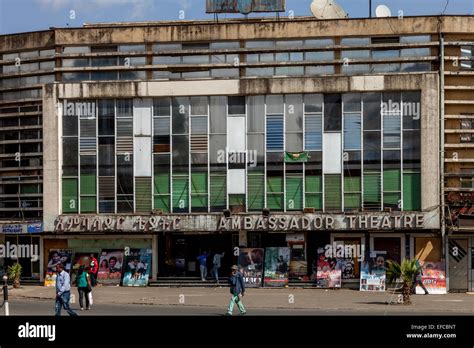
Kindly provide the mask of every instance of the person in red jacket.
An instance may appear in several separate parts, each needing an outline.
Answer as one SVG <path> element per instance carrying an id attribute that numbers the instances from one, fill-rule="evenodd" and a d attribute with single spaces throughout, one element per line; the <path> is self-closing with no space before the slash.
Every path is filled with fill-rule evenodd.
<path id="1" fill-rule="evenodd" d="M 91 280 L 92 286 L 95 286 L 97 283 L 97 276 L 99 265 L 98 266 L 98 261 L 95 257 L 94 254 L 91 254 L 90 257 L 91 262 L 90 263 L 90 270 Z"/>

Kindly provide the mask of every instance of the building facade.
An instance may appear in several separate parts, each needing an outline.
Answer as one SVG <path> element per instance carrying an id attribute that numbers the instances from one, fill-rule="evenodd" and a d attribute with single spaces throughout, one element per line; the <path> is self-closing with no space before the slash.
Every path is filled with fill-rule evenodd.
<path id="1" fill-rule="evenodd" d="M 5 240 L 36 239 L 44 255 L 32 266 L 31 277 L 43 278 L 50 249 L 69 249 L 76 253 L 128 248 L 152 248 L 152 278 L 197 275 L 195 261 L 200 252 L 225 252 L 224 267 L 235 263 L 235 247 L 263 248 L 289 246 L 294 264 L 293 277 L 305 281 L 312 275 L 318 248 L 335 243 L 361 247 L 362 252 L 384 251 L 389 259 L 400 261 L 405 257 L 448 264 L 447 270 L 461 279 L 462 275 L 451 270 L 451 244 L 469 240 L 469 229 L 464 228 L 460 239 L 454 235 L 459 231 L 445 228 L 449 200 L 443 178 L 448 175 L 449 165 L 447 152 L 448 116 L 469 113 L 470 83 L 467 51 L 474 20 L 471 16 L 317 21 L 313 18 L 141 23 L 101 24 L 0 37 L 3 61 L 1 112 L 2 127 L 2 215 Z M 31 130 L 21 121 L 33 116 L 25 108 L 33 103 L 30 93 L 35 93 L 38 153 L 23 152 L 9 145 L 21 146 Z M 26 185 L 33 185 L 14 158 L 35 156 L 39 159 L 38 192 L 31 196 Z M 37 215 L 21 215 L 30 196 L 38 199 Z M 356 256 L 355 271 L 342 282 L 348 286 L 357 284 L 360 276 Z M 36 76 L 35 85 L 23 79 Z M 472 279 L 466 267 L 466 285 Z M 53 58 L 54 66 L 42 66 Z M 447 67 L 454 58 L 460 64 Z M 11 228 L 25 224 L 20 232 Z M 468 109 L 456 109 L 460 103 Z M 470 243 L 463 250 L 468 254 Z"/>

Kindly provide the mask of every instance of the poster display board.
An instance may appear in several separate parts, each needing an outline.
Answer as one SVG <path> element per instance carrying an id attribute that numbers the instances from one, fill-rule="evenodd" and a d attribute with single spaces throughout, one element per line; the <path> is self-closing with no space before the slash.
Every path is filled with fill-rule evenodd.
<path id="1" fill-rule="evenodd" d="M 264 287 L 283 287 L 288 285 L 288 274 L 290 258 L 290 249 L 287 247 L 271 247 L 265 248 L 264 281 Z"/>
<path id="2" fill-rule="evenodd" d="M 422 275 L 421 279 L 424 286 L 427 290 L 429 294 L 447 294 L 446 283 L 446 279 L 445 266 L 442 262 L 438 262 L 420 261 L 420 265 L 422 266 Z M 416 294 L 423 294 L 425 293 L 422 287 L 417 284 L 416 289 Z"/>
<path id="3" fill-rule="evenodd" d="M 360 291 L 385 291 L 386 285 L 386 273 L 385 262 L 386 252 L 374 252 L 376 251 L 370 253 L 370 257 L 362 263 L 360 279 Z"/>
<path id="4" fill-rule="evenodd" d="M 264 248 L 242 248 L 239 250 L 238 267 L 242 270 L 245 284 L 246 287 L 260 287 L 262 284 L 263 271 L 264 257 Z"/>
<path id="5" fill-rule="evenodd" d="M 55 286 L 56 282 L 57 270 L 57 265 L 62 264 L 66 272 L 70 273 L 71 269 L 72 257 L 72 250 L 64 249 L 52 249 L 49 251 L 48 262 L 46 268 L 46 272 L 44 286 Z"/>
<path id="6" fill-rule="evenodd" d="M 124 258 L 124 250 L 102 250 L 99 262 L 98 278 L 98 282 L 102 284 L 119 285 L 121 278 L 122 274 L 122 270 Z"/>
<path id="7" fill-rule="evenodd" d="M 122 283 L 123 286 L 147 286 L 149 278 L 150 273 L 152 252 L 150 249 L 130 249 L 125 255 L 125 262 Z"/>
<path id="8" fill-rule="evenodd" d="M 342 281 L 342 274 L 341 270 L 338 266 L 337 259 L 326 254 L 325 249 L 321 248 L 318 248 L 318 253 L 316 273 L 316 277 L 313 276 L 313 280 L 315 278 L 316 282 L 316 286 L 322 288 L 340 288 Z"/>

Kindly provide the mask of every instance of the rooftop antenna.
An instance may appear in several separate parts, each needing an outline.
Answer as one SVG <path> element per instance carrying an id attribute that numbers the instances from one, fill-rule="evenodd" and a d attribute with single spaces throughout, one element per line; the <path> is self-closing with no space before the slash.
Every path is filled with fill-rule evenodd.
<path id="1" fill-rule="evenodd" d="M 387 17 L 391 17 L 391 10 L 385 5 L 378 5 L 376 9 L 376 16 L 379 18 Z"/>
<path id="2" fill-rule="evenodd" d="M 316 18 L 321 19 L 339 19 L 348 17 L 347 13 L 333 0 L 314 0 L 311 4 L 311 11 Z"/>
<path id="3" fill-rule="evenodd" d="M 369 0 L 369 18 L 372 18 L 372 0 Z"/>

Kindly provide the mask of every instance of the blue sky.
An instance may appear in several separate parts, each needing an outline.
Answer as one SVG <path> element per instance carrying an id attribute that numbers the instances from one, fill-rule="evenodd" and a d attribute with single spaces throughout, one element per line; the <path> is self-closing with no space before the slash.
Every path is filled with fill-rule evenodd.
<path id="1" fill-rule="evenodd" d="M 212 15 L 205 14 L 205 0 L 0 0 L 0 34 L 4 34 L 48 29 L 50 27 L 78 27 L 84 23 L 128 21 L 161 20 L 177 20 L 183 12 L 186 20 L 212 18 Z M 384 4 L 390 7 L 393 14 L 397 14 L 399 10 L 403 11 L 405 16 L 440 14 L 444 9 L 448 0 L 373 0 L 373 8 L 380 4 Z M 350 17 L 368 17 L 368 0 L 335 0 L 348 12 Z M 474 14 L 474 0 L 450 0 L 445 14 Z M 295 16 L 304 15 L 310 15 L 309 7 L 312 0 L 287 0 L 287 14 L 291 9 Z M 75 19 L 70 19 L 70 11 L 75 11 Z M 236 15 L 220 15 L 220 18 L 230 17 Z"/>

